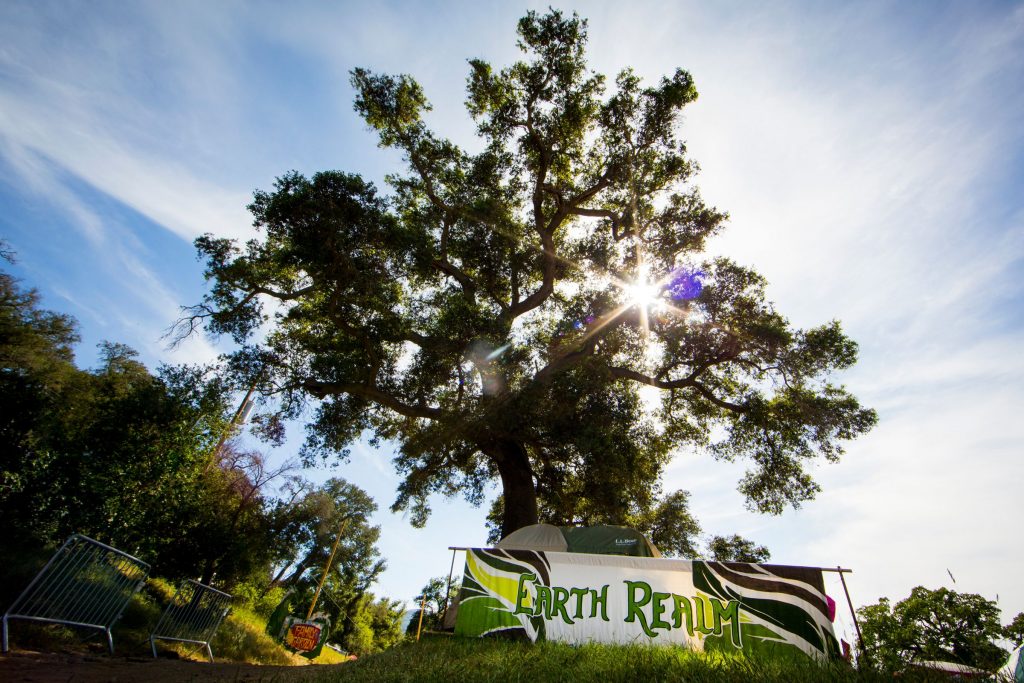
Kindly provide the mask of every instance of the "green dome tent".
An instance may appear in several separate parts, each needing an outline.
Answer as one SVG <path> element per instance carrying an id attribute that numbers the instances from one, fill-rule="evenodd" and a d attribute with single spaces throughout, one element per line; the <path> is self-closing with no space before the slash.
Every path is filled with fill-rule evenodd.
<path id="1" fill-rule="evenodd" d="M 560 527 L 544 524 L 537 524 L 522 528 L 508 535 L 499 542 L 496 547 L 506 550 L 515 549 L 555 552 L 583 553 L 609 555 L 619 555 L 639 557 L 662 557 L 661 553 L 645 535 L 636 530 L 624 526 L 604 525 L 584 527 Z"/>

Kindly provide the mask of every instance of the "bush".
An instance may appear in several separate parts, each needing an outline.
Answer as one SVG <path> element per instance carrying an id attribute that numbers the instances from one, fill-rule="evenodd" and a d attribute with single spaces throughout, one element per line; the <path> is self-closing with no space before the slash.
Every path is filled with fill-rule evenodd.
<path id="1" fill-rule="evenodd" d="M 286 590 L 282 587 L 276 587 L 265 592 L 265 580 L 259 582 L 247 581 L 236 585 L 233 590 L 236 604 L 255 613 L 264 619 L 268 619 L 284 597 Z"/>
<path id="2" fill-rule="evenodd" d="M 242 607 L 233 609 L 215 635 L 211 646 L 215 655 L 219 659 L 269 665 L 296 665 L 307 664 L 305 660 L 290 653 L 276 641 L 265 633 L 266 620 L 248 609 Z"/>

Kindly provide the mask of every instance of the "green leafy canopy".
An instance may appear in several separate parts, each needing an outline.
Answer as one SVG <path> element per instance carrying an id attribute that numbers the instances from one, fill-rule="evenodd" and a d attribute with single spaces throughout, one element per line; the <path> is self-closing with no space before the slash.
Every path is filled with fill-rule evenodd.
<path id="1" fill-rule="evenodd" d="M 429 101 L 412 76 L 352 71 L 356 110 L 385 147 L 401 151 L 407 169 L 390 177 L 387 197 L 357 175 L 336 171 L 283 175 L 270 192 L 258 191 L 250 207 L 260 236 L 242 245 L 209 235 L 196 240 L 211 286 L 209 294 L 178 323 L 184 335 L 200 327 L 235 338 L 240 348 L 230 359 L 240 377 L 255 380 L 261 393 L 280 397 L 284 415 L 298 416 L 311 399 L 315 408 L 305 452 L 308 458 L 341 452 L 364 432 L 399 443 L 396 466 L 404 476 L 395 508 L 412 508 L 416 524 L 424 521 L 428 494 L 464 494 L 478 503 L 490 481 L 502 481 L 505 532 L 538 520 L 541 508 L 567 523 L 595 515 L 614 524 L 656 505 L 660 474 L 675 448 L 702 447 L 718 458 L 752 463 L 739 486 L 753 509 L 774 513 L 813 497 L 819 488 L 804 467 L 816 457 L 837 461 L 846 441 L 870 430 L 877 417 L 829 376 L 854 364 L 858 349 L 834 320 L 811 330 L 796 329 L 766 300 L 764 278 L 726 258 L 703 259 L 704 242 L 722 228 L 727 215 L 705 204 L 692 181 L 697 169 L 678 136 L 681 112 L 698 97 L 691 75 L 681 69 L 649 86 L 628 68 L 611 85 L 586 67 L 586 21 L 553 11 L 527 14 L 518 24 L 519 45 L 527 58 L 501 70 L 471 59 L 465 106 L 477 125 L 481 151 L 470 152 L 433 132 L 425 122 Z"/>
<path id="2" fill-rule="evenodd" d="M 860 608 L 858 612 L 868 662 L 892 670 L 900 670 L 915 661 L 947 661 L 990 670 L 997 669 L 1005 660 L 1008 653 L 995 643 L 1005 633 L 999 622 L 1000 611 L 996 603 L 977 594 L 961 593 L 945 588 L 931 589 L 919 586 L 913 589 L 910 596 L 892 605 L 888 598 L 881 598 L 878 603 Z M 1006 630 L 1014 628 L 1012 623 Z"/>

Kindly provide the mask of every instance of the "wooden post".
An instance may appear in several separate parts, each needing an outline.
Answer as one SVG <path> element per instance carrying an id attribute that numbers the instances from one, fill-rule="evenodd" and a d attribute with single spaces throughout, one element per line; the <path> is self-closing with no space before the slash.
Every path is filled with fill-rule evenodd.
<path id="1" fill-rule="evenodd" d="M 445 601 L 444 608 L 442 612 L 442 623 L 443 625 L 443 620 L 446 616 L 449 606 L 449 599 L 455 560 L 456 552 L 454 549 L 452 552 L 452 559 L 450 569 L 445 596 Z"/>
<path id="2" fill-rule="evenodd" d="M 324 569 L 307 615 L 307 621 L 311 619 L 317 602 L 329 571 L 331 567 L 342 535 L 347 526 L 349 519 L 345 518 L 342 523 L 336 538 L 326 565 Z"/>
<path id="3" fill-rule="evenodd" d="M 842 567 L 837 567 L 837 568 L 852 617 L 854 622 L 855 628 L 858 638 L 858 643 L 861 653 L 865 653 L 865 648 L 858 620 L 847 587 L 844 576 L 845 572 Z"/>
<path id="4" fill-rule="evenodd" d="M 419 641 L 421 633 L 424 613 L 425 612 L 426 596 L 424 595 L 422 599 L 416 638 L 417 642 Z"/>

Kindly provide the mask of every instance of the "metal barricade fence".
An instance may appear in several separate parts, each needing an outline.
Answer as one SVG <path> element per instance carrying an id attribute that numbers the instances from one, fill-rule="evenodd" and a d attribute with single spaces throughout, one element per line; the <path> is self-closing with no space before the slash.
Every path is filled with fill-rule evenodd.
<path id="1" fill-rule="evenodd" d="M 155 639 L 194 643 L 205 645 L 211 664 L 214 660 L 210 642 L 217 629 L 230 610 L 231 595 L 195 581 L 189 580 L 180 586 L 151 633 L 150 640 L 153 657 L 157 657 Z"/>
<path id="2" fill-rule="evenodd" d="M 2 650 L 5 654 L 9 650 L 8 637 L 9 619 L 20 619 L 99 629 L 106 634 L 109 651 L 113 654 L 112 626 L 119 619 L 132 596 L 143 586 L 150 569 L 150 565 L 126 553 L 82 535 L 74 534 L 69 538 L 12 604 L 2 619 Z"/>

